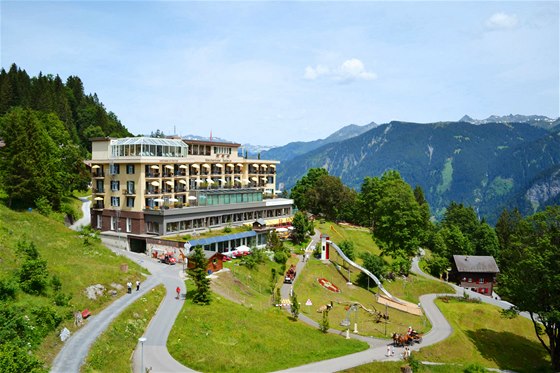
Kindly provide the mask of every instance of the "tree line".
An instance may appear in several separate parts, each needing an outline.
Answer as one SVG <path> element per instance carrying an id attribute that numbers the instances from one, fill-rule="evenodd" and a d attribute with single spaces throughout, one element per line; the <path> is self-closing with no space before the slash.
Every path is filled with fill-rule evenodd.
<path id="1" fill-rule="evenodd" d="M 363 181 L 359 192 L 348 187 L 337 177 L 329 175 L 325 169 L 314 168 L 297 181 L 290 195 L 298 209 L 335 221 L 343 221 L 370 228 L 374 240 L 381 250 L 381 255 L 366 254 L 362 256 L 363 266 L 381 278 L 397 275 L 408 275 L 412 258 L 418 254 L 419 248 L 429 249 L 431 255 L 426 264 L 427 270 L 438 278 L 447 271 L 453 260 L 453 255 L 470 255 L 493 256 L 499 266 L 498 285 L 501 297 L 516 305 L 511 312 L 527 311 L 531 315 L 537 336 L 551 357 L 553 369 L 560 370 L 560 206 L 549 206 L 543 211 L 524 218 L 518 210 L 503 210 L 494 228 L 478 216 L 472 207 L 453 202 L 448 205 L 441 221 L 437 222 L 431 218 L 430 208 L 420 187 L 413 188 L 403 180 L 397 171 L 387 171 L 380 177 L 366 177 Z M 341 243 L 341 248 L 350 258 L 354 257 L 352 243 Z M 394 259 L 390 267 L 383 258 L 386 254 Z"/>
<path id="2" fill-rule="evenodd" d="M 117 137 L 130 136 L 130 132 L 122 125 L 115 114 L 107 110 L 95 94 L 86 94 L 81 79 L 76 76 L 69 76 L 64 83 L 59 76 L 40 74 L 32 78 L 26 72 L 13 64 L 8 71 L 0 69 L 0 138 L 4 144 L 0 149 L 0 180 L 9 205 L 14 207 L 25 206 L 50 205 L 56 210 L 61 209 L 61 199 L 74 189 L 86 189 L 90 178 L 82 161 L 90 156 L 91 146 L 89 139 L 93 137 L 113 136 Z"/>

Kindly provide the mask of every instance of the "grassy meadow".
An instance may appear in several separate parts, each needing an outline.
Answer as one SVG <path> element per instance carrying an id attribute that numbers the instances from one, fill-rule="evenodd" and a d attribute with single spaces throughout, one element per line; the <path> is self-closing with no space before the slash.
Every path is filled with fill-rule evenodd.
<path id="1" fill-rule="evenodd" d="M 131 370 L 131 356 L 138 343 L 138 338 L 141 337 L 165 296 L 166 292 L 164 285 L 159 285 L 131 305 L 112 322 L 108 328 L 96 341 L 93 345 L 87 358 L 85 364 L 81 367 L 81 372 L 86 373 L 106 372 L 121 373 L 129 373 Z"/>

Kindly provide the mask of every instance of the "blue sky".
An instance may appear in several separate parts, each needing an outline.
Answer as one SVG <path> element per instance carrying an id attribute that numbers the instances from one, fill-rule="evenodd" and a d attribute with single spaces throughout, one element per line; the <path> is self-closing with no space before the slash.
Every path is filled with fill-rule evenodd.
<path id="1" fill-rule="evenodd" d="M 178 134 L 212 135 L 238 142 L 266 145 L 282 145 L 291 141 L 307 141 L 325 137 L 347 124 L 384 123 L 393 120 L 424 122 L 456 120 L 467 114 L 475 118 L 484 118 L 492 114 L 540 114 L 555 118 L 559 116 L 559 1 L 501 2 L 423 2 L 242 2 L 60 1 L 2 1 L 0 6 L 1 28 L 1 66 L 6 69 L 14 62 L 30 74 L 59 74 L 64 80 L 71 74 L 82 78 L 87 92 L 96 92 L 103 103 L 135 134 L 146 133 L 160 129 L 171 135 L 175 126 Z"/>

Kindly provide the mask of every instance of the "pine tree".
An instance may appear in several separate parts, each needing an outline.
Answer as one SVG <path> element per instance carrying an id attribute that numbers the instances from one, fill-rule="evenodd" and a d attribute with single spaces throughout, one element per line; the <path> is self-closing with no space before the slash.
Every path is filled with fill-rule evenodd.
<path id="1" fill-rule="evenodd" d="M 298 302 L 296 293 L 293 290 L 290 301 L 291 300 L 290 312 L 291 312 L 293 319 L 297 320 L 299 316 L 299 312 L 300 308 L 299 302 Z"/>
<path id="2" fill-rule="evenodd" d="M 210 290 L 210 281 L 207 276 L 207 266 L 208 262 L 204 254 L 203 248 L 197 245 L 194 249 L 193 254 L 190 260 L 194 263 L 194 267 L 191 271 L 193 279 L 195 283 L 196 288 L 195 293 L 193 297 L 193 302 L 199 304 L 207 305 L 211 303 Z"/>

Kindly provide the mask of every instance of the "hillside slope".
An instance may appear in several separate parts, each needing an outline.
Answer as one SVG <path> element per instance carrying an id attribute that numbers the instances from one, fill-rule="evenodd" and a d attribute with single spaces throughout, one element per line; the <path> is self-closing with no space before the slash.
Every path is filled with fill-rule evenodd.
<path id="1" fill-rule="evenodd" d="M 348 125 L 333 133 L 326 138 L 307 142 L 295 142 L 289 143 L 283 146 L 273 148 L 269 150 L 261 152 L 261 158 L 263 159 L 285 161 L 306 153 L 318 148 L 324 145 L 345 140 L 359 135 L 377 126 L 377 124 L 373 122 L 367 125 L 359 126 L 354 124 Z"/>
<path id="2" fill-rule="evenodd" d="M 419 185 L 423 188 L 433 212 L 439 217 L 451 200 L 474 206 L 481 215 L 494 219 L 506 202 L 519 193 L 524 193 L 534 179 L 560 162 L 560 148 L 558 132 L 550 132 L 544 129 L 520 123 L 510 124 L 491 123 L 476 125 L 452 122 L 427 124 L 392 122 L 377 127 L 359 136 L 343 141 L 326 145 L 283 163 L 279 167 L 278 182 L 284 182 L 289 189 L 310 167 L 324 167 L 332 174 L 340 177 L 345 184 L 358 189 L 365 176 L 378 176 L 390 169 L 398 170 L 406 181 L 412 185 Z"/>

